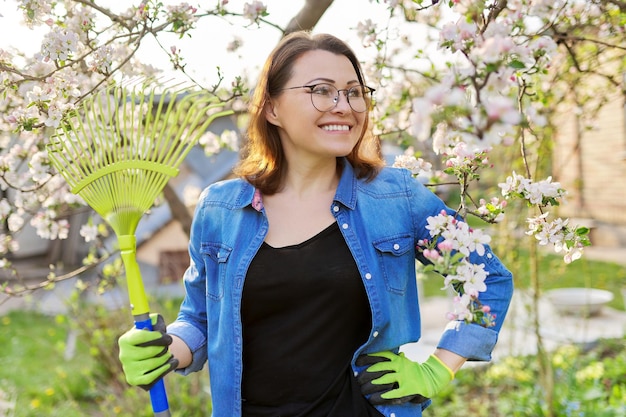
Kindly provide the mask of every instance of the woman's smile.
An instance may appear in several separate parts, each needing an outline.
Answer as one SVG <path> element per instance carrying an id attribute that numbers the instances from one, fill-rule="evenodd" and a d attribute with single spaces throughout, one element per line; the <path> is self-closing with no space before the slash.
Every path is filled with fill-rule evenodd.
<path id="1" fill-rule="evenodd" d="M 322 129 L 328 132 L 348 132 L 351 130 L 351 126 L 350 126 L 346 124 L 328 124 L 320 126 Z"/>

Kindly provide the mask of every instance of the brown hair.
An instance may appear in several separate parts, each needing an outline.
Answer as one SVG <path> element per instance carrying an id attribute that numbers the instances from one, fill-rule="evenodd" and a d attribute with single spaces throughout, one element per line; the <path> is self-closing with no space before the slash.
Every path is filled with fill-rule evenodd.
<path id="1" fill-rule="evenodd" d="M 329 34 L 319 34 L 313 35 L 307 32 L 301 31 L 292 33 L 283 38 L 268 57 L 258 80 L 249 108 L 250 117 L 247 134 L 247 140 L 242 150 L 241 160 L 234 170 L 235 174 L 243 177 L 263 193 L 269 195 L 276 193 L 281 187 L 286 166 L 286 162 L 280 140 L 277 127 L 267 121 L 265 115 L 265 106 L 269 98 L 278 96 L 292 75 L 295 60 L 308 51 L 323 50 L 346 56 L 352 63 L 360 83 L 365 84 L 360 64 L 351 48 L 341 40 Z M 361 136 L 350 154 L 346 157 L 353 167 L 359 178 L 373 179 L 384 164 L 381 154 L 379 141 L 368 128 L 369 114 L 368 110 Z"/>

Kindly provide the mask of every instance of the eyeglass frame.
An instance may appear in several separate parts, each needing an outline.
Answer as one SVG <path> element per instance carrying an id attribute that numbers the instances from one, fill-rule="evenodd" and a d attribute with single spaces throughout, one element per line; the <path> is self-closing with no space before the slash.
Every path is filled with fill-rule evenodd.
<path id="1" fill-rule="evenodd" d="M 368 107 L 370 110 L 374 102 L 373 98 L 373 94 L 376 90 L 373 88 L 366 85 L 360 84 L 344 89 L 339 89 L 332 84 L 325 82 L 320 83 L 290 87 L 284 88 L 278 91 L 292 90 L 300 88 L 309 88 L 308 94 L 312 95 L 311 96 L 311 102 L 314 108 L 319 111 L 323 113 L 328 112 L 336 108 L 339 102 L 339 97 L 341 92 L 345 92 L 344 95 L 352 111 L 359 113 L 364 113 L 368 111 Z M 317 108 L 313 102 L 313 89 L 320 85 L 329 85 L 337 90 L 337 95 L 333 99 L 335 105 L 327 110 L 321 110 Z M 350 103 L 348 92 L 354 88 L 358 87 L 363 88 L 370 90 L 364 94 L 370 94 L 370 105 L 366 107 L 364 111 L 358 111 L 354 109 Z"/>

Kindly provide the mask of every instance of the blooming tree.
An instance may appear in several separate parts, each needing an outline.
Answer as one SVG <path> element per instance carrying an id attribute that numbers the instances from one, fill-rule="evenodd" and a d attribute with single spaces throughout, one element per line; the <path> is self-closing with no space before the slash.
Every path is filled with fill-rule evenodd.
<path id="1" fill-rule="evenodd" d="M 239 10 L 229 8 L 227 0 L 216 2 L 213 8 L 202 10 L 186 2 L 166 4 L 160 1 L 146 0 L 119 11 L 87 1 L 41 1 L 21 0 L 11 2 L 21 13 L 25 24 L 34 29 L 46 28 L 39 51 L 30 57 L 7 44 L 0 47 L 0 144 L 0 218 L 5 226 L 0 229 L 0 267 L 19 277 L 20 271 L 12 266 L 12 255 L 20 250 L 17 235 L 30 224 L 42 239 L 66 239 L 69 232 L 68 214 L 84 203 L 69 191 L 61 178 L 51 168 L 45 147 L 49 136 L 59 127 L 65 115 L 74 110 L 81 100 L 103 85 L 138 76 L 157 76 L 164 70 L 142 62 L 138 55 L 139 48 L 149 40 L 155 42 L 181 77 L 219 97 L 226 107 L 237 108 L 238 100 L 248 89 L 241 74 L 233 74 L 229 86 L 223 86 L 224 76 L 218 71 L 218 82 L 210 86 L 200 85 L 186 69 L 186 62 L 180 47 L 167 45 L 167 40 L 191 36 L 200 19 L 229 19 L 242 26 L 272 24 L 264 20 L 267 15 L 266 6 L 260 1 L 245 2 Z M 106 231 L 91 220 L 85 225 L 76 225 L 87 242 L 101 248 L 99 240 Z M 200 142 L 208 154 L 234 141 L 229 132 L 222 138 L 207 134 Z M 29 289 L 21 285 L 9 286 L 4 282 L 5 293 L 13 294 Z M 31 287 L 36 289 L 58 279 L 52 271 L 45 283 Z M 191 216 L 185 209 L 177 212 L 188 222 Z M 86 262 L 95 264 L 104 257 L 91 256 Z M 176 195 L 166 190 L 166 195 L 175 200 Z M 76 275 L 70 272 L 67 277 Z"/>
<path id="2" fill-rule="evenodd" d="M 460 188 L 459 216 L 475 215 L 489 222 L 500 222 L 510 200 L 521 200 L 529 207 L 526 234 L 533 237 L 539 245 L 552 245 L 568 264 L 579 258 L 589 241 L 587 228 L 570 224 L 570 219 L 560 219 L 555 209 L 566 195 L 566 191 L 542 169 L 547 159 L 543 153 L 555 127 L 554 112 L 558 106 L 566 104 L 571 91 L 575 90 L 580 107 L 586 107 L 590 118 L 605 102 L 593 99 L 594 94 L 584 81 L 592 74 L 603 81 L 600 86 L 625 89 L 619 77 L 626 71 L 626 45 L 625 41 L 626 3 L 622 1 L 512 0 L 453 0 L 442 2 L 420 0 L 385 2 L 405 20 L 430 27 L 417 40 L 427 39 L 437 46 L 432 49 L 412 46 L 413 39 L 396 33 L 393 23 L 383 28 L 367 22 L 359 27 L 363 41 L 379 51 L 371 75 L 391 88 L 393 100 L 380 106 L 378 129 L 388 137 L 404 143 L 409 135 L 441 158 L 443 172 L 455 178 Z M 429 220 L 430 234 L 436 239 L 423 245 L 423 254 L 460 294 L 456 318 L 488 324 L 492 318 L 479 302 L 485 276 L 479 265 L 469 264 L 465 253 L 470 248 L 459 243 L 472 241 L 472 229 L 443 213 Z M 475 184 L 487 167 L 492 168 L 489 156 L 499 147 L 512 145 L 519 149 L 521 176 L 512 170 L 499 185 L 501 195 L 476 201 L 470 192 L 470 184 Z M 535 271 L 533 282 L 534 297 L 531 309 L 537 337 L 538 358 L 548 415 L 552 415 L 553 375 L 541 338 L 538 308 L 539 281 Z M 404 155 L 396 163 L 413 170 L 416 175 L 428 176 L 430 168 L 419 158 Z M 399 39 L 401 47 L 394 49 L 381 39 Z M 410 50 L 404 63 L 397 63 L 397 57 Z M 432 183 L 441 183 L 438 175 Z"/>
<path id="3" fill-rule="evenodd" d="M 414 21 L 426 22 L 435 27 L 433 40 L 438 45 L 437 56 L 443 63 L 409 67 L 387 66 L 389 53 L 381 47 L 377 65 L 380 82 L 391 78 L 402 93 L 394 96 L 412 98 L 393 104 L 399 117 L 382 114 L 380 131 L 407 132 L 418 140 L 430 142 L 435 153 L 440 156 L 445 166 L 444 172 L 456 177 L 461 187 L 462 196 L 459 211 L 463 215 L 474 214 L 491 222 L 501 220 L 507 200 L 519 198 L 538 208 L 557 205 L 567 192 L 549 179 L 533 179 L 529 174 L 525 179 L 514 173 L 501 186 L 503 199 L 482 200 L 473 206 L 468 190 L 469 183 L 479 178 L 481 169 L 490 166 L 489 155 L 496 146 L 518 144 L 525 148 L 531 143 L 542 139 L 552 101 L 535 99 L 538 94 L 534 86 L 541 84 L 551 73 L 553 61 L 558 58 L 558 43 L 563 37 L 553 35 L 565 21 L 599 19 L 603 11 L 613 10 L 612 16 L 620 15 L 618 6 L 603 5 L 599 2 L 554 2 L 520 0 L 516 1 L 449 1 L 451 14 L 447 20 L 441 10 L 429 14 L 411 15 Z M 547 215 L 541 211 L 538 215 L 529 219 L 528 234 L 536 236 L 541 244 L 552 243 L 558 252 L 563 252 L 565 262 L 579 258 L 583 247 L 588 243 L 585 230 L 560 219 L 550 222 Z M 364 42 L 371 42 L 372 37 L 390 36 L 390 28 L 361 27 Z M 408 10 L 426 2 L 405 2 L 396 5 L 408 16 Z M 618 17 L 611 22 L 607 21 L 604 26 L 620 33 Z M 426 52 L 419 52 L 409 59 L 427 61 Z M 397 79 L 403 79 L 406 83 L 399 87 Z M 408 163 L 405 156 L 398 165 Z M 417 94 L 415 84 L 421 89 Z M 614 49 L 620 48 L 616 41 Z"/>
<path id="4" fill-rule="evenodd" d="M 365 64 L 370 82 L 378 86 L 374 116 L 377 133 L 385 139 L 401 143 L 408 151 L 396 162 L 436 185 L 451 181 L 460 187 L 459 215 L 430 218 L 432 240 L 418 248 L 447 279 L 446 283 L 465 294 L 461 304 L 470 308 L 469 298 L 477 302 L 484 278 L 479 265 L 466 264 L 466 250 L 479 251 L 488 238 L 457 220 L 472 214 L 494 224 L 503 220 L 508 202 L 521 198 L 532 208 L 526 233 L 563 254 L 566 263 L 579 258 L 587 241 L 586 230 L 545 210 L 557 206 L 567 192 L 550 179 L 534 178 L 533 164 L 542 159 L 539 143 L 549 138 L 552 106 L 566 95 L 563 85 L 570 86 L 592 70 L 603 76 L 608 85 L 616 85 L 615 68 L 604 73 L 579 57 L 582 52 L 595 63 L 612 60 L 623 66 L 624 2 L 561 0 L 449 0 L 376 0 L 382 14 L 390 16 L 384 25 L 366 18 L 352 23 L 364 46 L 375 53 Z M 282 30 L 270 21 L 272 11 L 261 1 L 246 1 L 238 11 L 226 0 L 216 1 L 213 9 L 184 2 L 166 5 L 157 0 L 147 0 L 118 12 L 85 0 L 41 1 L 15 0 L 28 26 L 47 28 L 38 53 L 30 57 L 8 48 L 0 49 L 0 106 L 3 116 L 0 120 L 0 187 L 0 218 L 5 222 L 0 237 L 0 266 L 11 269 L 11 254 L 20 250 L 15 235 L 29 222 L 43 239 L 64 239 L 68 234 L 67 211 L 82 204 L 50 168 L 45 148 L 48 135 L 80 101 L 102 85 L 126 77 L 158 74 L 161 70 L 141 62 L 136 53 L 143 42 L 154 38 L 174 70 L 200 85 L 187 70 L 185 50 L 164 44 L 162 34 L 191 38 L 201 19 L 229 19 L 240 26 L 259 25 Z M 475 200 L 471 191 L 484 172 L 495 168 L 489 156 L 501 146 L 518 146 L 525 175 L 506 173 L 500 183 L 501 194 Z M 231 84 L 223 83 L 224 74 L 218 73 L 220 82 L 205 88 L 221 98 L 226 106 L 241 106 L 246 99 L 247 79 L 234 73 Z M 296 21 L 301 22 L 307 16 L 311 28 L 333 1 L 308 0 Z M 96 245 L 104 230 L 92 221 L 82 226 L 81 236 Z M 209 153 L 233 139 L 206 137 L 200 142 Z M 238 35 L 227 48 L 234 51 L 246 40 Z M 457 318 L 481 321 L 465 310 L 459 311 Z M 474 311 L 487 313 L 479 304 Z M 457 236 L 456 242 L 445 233 Z"/>
<path id="5" fill-rule="evenodd" d="M 586 229 L 559 217 L 557 209 L 567 193 L 550 175 L 545 150 L 555 128 L 554 112 L 575 90 L 576 106 L 591 126 L 595 112 L 605 103 L 596 92 L 603 88 L 624 88 L 622 74 L 626 72 L 626 1 L 618 0 L 370 0 L 387 20 L 359 16 L 358 10 L 343 17 L 371 53 L 364 63 L 369 83 L 377 87 L 376 106 L 373 116 L 375 129 L 383 139 L 400 144 L 407 151 L 396 159 L 396 166 L 410 169 L 416 177 L 432 186 L 457 185 L 460 197 L 455 214 L 441 213 L 428 219 L 429 240 L 418 242 L 417 250 L 430 262 L 429 268 L 445 276 L 444 285 L 459 292 L 451 318 L 491 326 L 496 319 L 480 301 L 487 275 L 483 266 L 469 262 L 470 253 L 481 255 L 491 238 L 482 231 L 461 220 L 473 215 L 490 223 L 502 223 L 513 201 L 521 201 L 529 207 L 525 231 L 538 245 L 550 245 L 569 263 L 579 258 L 588 242 Z M 247 0 L 236 6 L 227 0 L 196 4 L 162 0 L 144 0 L 116 12 L 107 3 L 84 0 L 6 0 L 5 6 L 19 9 L 27 26 L 44 30 L 39 49 L 32 57 L 3 44 L 0 50 L 0 267 L 18 276 L 20 271 L 12 266 L 12 256 L 21 250 L 17 236 L 29 224 L 42 239 L 66 239 L 71 229 L 66 215 L 85 203 L 69 192 L 63 180 L 51 168 L 45 147 L 49 136 L 80 101 L 102 86 L 130 77 L 161 74 L 161 70 L 139 59 L 138 50 L 148 40 L 156 43 L 174 71 L 220 98 L 226 106 L 243 110 L 249 85 L 244 74 L 225 74 L 217 70 L 218 83 L 205 87 L 188 69 L 189 50 L 167 40 L 193 37 L 202 21 L 223 19 L 241 27 L 265 27 L 283 34 L 302 27 L 312 29 L 330 6 L 333 0 L 305 0 L 302 10 L 283 28 L 271 22 L 272 12 L 265 2 Z M 108 258 L 100 240 L 110 232 L 102 223 L 90 218 L 80 229 L 80 234 L 93 249 L 82 267 L 61 277 L 53 271 L 41 284 L 33 287 L 0 283 L 5 294 L 16 294 L 70 277 Z M 208 154 L 235 140 L 231 134 L 220 138 L 208 134 L 200 142 Z M 495 163 L 499 149 L 518 149 L 518 159 L 503 168 Z M 495 172 L 497 192 L 487 196 L 478 185 Z M 226 47 L 234 53 L 247 41 L 243 29 Z M 591 89 L 585 81 L 591 74 L 602 82 Z"/>

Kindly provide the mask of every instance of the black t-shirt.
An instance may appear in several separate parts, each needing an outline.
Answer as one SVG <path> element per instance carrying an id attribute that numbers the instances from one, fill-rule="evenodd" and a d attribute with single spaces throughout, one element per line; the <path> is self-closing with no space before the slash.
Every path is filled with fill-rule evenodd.
<path id="1" fill-rule="evenodd" d="M 351 359 L 356 349 L 366 341 L 371 327 L 371 313 L 367 296 L 356 265 L 336 223 L 333 224 L 317 235 L 298 245 L 274 248 L 264 243 L 251 263 L 245 282 L 241 309 L 243 329 L 243 361 L 242 404 L 244 417 L 381 417 L 380 413 L 362 396 L 350 366 Z"/>

